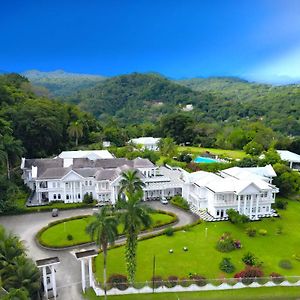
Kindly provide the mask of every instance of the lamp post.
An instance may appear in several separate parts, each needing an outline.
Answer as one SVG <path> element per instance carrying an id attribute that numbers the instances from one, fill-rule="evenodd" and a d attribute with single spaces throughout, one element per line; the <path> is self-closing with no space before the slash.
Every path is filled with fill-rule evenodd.
<path id="1" fill-rule="evenodd" d="M 156 262 L 156 258 L 154 254 L 153 259 L 153 273 L 152 280 L 153 292 L 154 294 L 154 286 L 155 274 Z"/>
<path id="2" fill-rule="evenodd" d="M 208 228 L 206 226 L 205 231 L 205 238 L 207 238 Z"/>

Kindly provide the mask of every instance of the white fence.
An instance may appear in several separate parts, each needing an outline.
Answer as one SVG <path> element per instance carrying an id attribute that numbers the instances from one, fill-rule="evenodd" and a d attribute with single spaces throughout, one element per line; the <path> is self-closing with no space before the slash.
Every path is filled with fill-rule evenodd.
<path id="1" fill-rule="evenodd" d="M 111 288 L 107 290 L 107 295 L 114 295 L 137 294 L 162 293 L 171 292 L 185 292 L 204 291 L 221 290 L 225 290 L 247 288 L 271 287 L 278 286 L 300 286 L 300 276 L 293 276 L 289 277 L 285 277 L 282 282 L 278 283 L 278 278 L 271 279 L 270 277 L 258 278 L 248 278 L 244 280 L 254 281 L 250 284 L 246 284 L 241 281 L 244 279 L 229 278 L 231 279 L 225 279 L 222 281 L 228 281 L 222 283 L 218 280 L 214 279 L 212 280 L 208 280 L 202 287 L 198 284 L 192 283 L 188 286 L 182 286 L 182 284 L 178 284 L 172 287 L 168 287 L 162 282 L 160 286 L 153 289 L 152 282 L 146 282 L 137 284 L 136 286 L 141 286 L 140 288 L 131 286 L 120 289 L 116 287 Z M 104 296 L 104 290 L 93 281 L 93 288 L 97 296 Z"/>

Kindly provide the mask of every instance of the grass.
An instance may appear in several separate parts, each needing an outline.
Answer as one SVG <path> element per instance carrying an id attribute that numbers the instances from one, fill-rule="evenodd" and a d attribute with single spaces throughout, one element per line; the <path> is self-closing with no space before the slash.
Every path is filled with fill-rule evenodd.
<path id="1" fill-rule="evenodd" d="M 178 151 L 181 152 L 186 151 L 191 153 L 195 155 L 198 155 L 206 151 L 208 151 L 215 155 L 220 155 L 234 159 L 241 159 L 247 156 L 247 155 L 244 151 L 240 150 L 230 150 L 211 148 L 196 147 L 188 146 L 178 146 Z"/>
<path id="2" fill-rule="evenodd" d="M 284 275 L 300 275 L 300 261 L 293 258 L 295 254 L 300 254 L 300 234 L 299 227 L 300 203 L 296 201 L 289 201 L 288 209 L 285 211 L 280 211 L 281 218 L 271 219 L 265 219 L 259 222 L 255 222 L 248 224 L 238 225 L 234 225 L 229 222 L 207 223 L 203 223 L 196 226 L 187 231 L 179 231 L 175 233 L 173 237 L 161 236 L 139 242 L 138 246 L 136 282 L 142 282 L 150 280 L 152 276 L 152 263 L 153 255 L 156 255 L 156 274 L 166 278 L 171 275 L 175 275 L 181 278 L 187 277 L 189 273 L 197 273 L 209 278 L 215 278 L 232 277 L 235 275 L 222 273 L 219 269 L 219 263 L 223 257 L 229 257 L 236 268 L 236 273 L 244 268 L 241 258 L 244 254 L 249 251 L 254 253 L 263 264 L 264 275 L 267 276 L 272 272 L 276 272 Z M 126 274 L 126 267 L 124 257 L 124 246 L 110 250 L 108 253 L 108 274 L 119 273 Z M 216 243 L 219 238 L 224 232 L 231 232 L 233 237 L 240 240 L 242 244 L 242 249 L 237 250 L 227 253 L 222 253 L 216 250 Z M 267 236 L 258 235 L 255 237 L 249 237 L 245 232 L 246 227 L 252 226 L 258 229 L 267 229 Z M 96 277 L 100 282 L 102 279 L 102 262 L 103 258 L 101 254 L 96 258 Z M 292 262 L 293 268 L 289 270 L 281 269 L 278 264 L 281 259 L 287 259 Z M 278 227 L 282 227 L 282 234 L 277 234 Z M 189 248 L 186 253 L 181 249 L 185 246 Z M 174 253 L 170 254 L 168 249 L 173 249 Z M 207 237 L 205 233 L 207 227 Z"/>
<path id="3" fill-rule="evenodd" d="M 85 231 L 85 229 L 89 223 L 93 220 L 94 216 L 90 216 L 88 217 L 84 217 L 79 219 L 71 220 L 57 224 L 51 226 L 47 229 L 40 235 L 39 240 L 42 245 L 46 245 L 52 247 L 59 247 L 74 246 L 72 245 L 87 243 L 92 241 L 89 235 Z M 176 217 L 167 214 L 159 213 L 152 213 L 151 216 L 153 223 L 153 227 L 161 226 L 172 222 L 176 220 Z M 120 223 L 118 227 L 118 232 L 121 234 L 123 231 L 123 227 Z M 73 240 L 68 240 L 67 237 L 69 234 L 73 236 Z"/>
<path id="4" fill-rule="evenodd" d="M 119 300 L 150 300 L 154 299 L 159 300 L 184 300 L 201 299 L 203 300 L 207 299 L 212 300 L 230 300 L 234 299 L 249 300 L 293 300 L 299 299 L 300 291 L 300 287 L 262 287 L 260 288 L 247 288 L 236 290 L 211 291 L 195 292 L 166 293 L 154 294 L 146 294 L 114 296 L 108 296 L 108 299 Z M 84 297 L 91 300 L 98 299 L 103 299 L 103 297 L 97 297 L 93 290 L 89 289 Z"/>

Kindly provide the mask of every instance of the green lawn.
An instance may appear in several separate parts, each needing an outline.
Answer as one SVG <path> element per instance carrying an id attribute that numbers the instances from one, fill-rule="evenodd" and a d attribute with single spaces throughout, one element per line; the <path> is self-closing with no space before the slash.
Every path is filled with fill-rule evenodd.
<path id="1" fill-rule="evenodd" d="M 203 223 L 194 227 L 188 231 L 180 231 L 175 233 L 173 237 L 161 236 L 143 241 L 138 243 L 137 265 L 136 282 L 143 282 L 151 279 L 152 275 L 152 263 L 153 255 L 156 255 L 156 274 L 166 278 L 171 275 L 175 275 L 181 278 L 187 277 L 189 273 L 197 273 L 209 278 L 214 278 L 231 277 L 235 274 L 228 274 L 222 273 L 219 269 L 219 263 L 223 257 L 230 257 L 237 271 L 243 270 L 244 266 L 241 259 L 244 254 L 249 251 L 253 252 L 263 264 L 263 270 L 266 277 L 272 272 L 277 272 L 283 275 L 300 275 L 300 262 L 292 256 L 296 254 L 300 255 L 300 232 L 299 228 L 300 214 L 300 203 L 295 201 L 289 201 L 288 209 L 285 211 L 280 211 L 281 218 L 271 219 L 267 219 L 257 222 L 252 222 L 251 225 L 257 229 L 267 229 L 267 236 L 248 237 L 244 229 L 250 224 L 238 225 L 234 225 L 229 222 Z M 108 253 L 108 274 L 117 273 L 121 273 L 126 274 L 126 267 L 124 257 L 124 246 L 110 250 Z M 237 250 L 227 253 L 221 253 L 215 249 L 216 242 L 224 232 L 231 232 L 234 238 L 239 239 L 243 245 L 242 249 Z M 101 254 L 96 258 L 96 277 L 100 282 L 102 279 L 102 262 L 103 258 Z M 278 265 L 279 261 L 283 259 L 288 259 L 292 262 L 293 268 L 289 270 L 282 269 Z M 283 230 L 282 234 L 277 234 L 277 230 L 280 225 Z M 182 249 L 185 245 L 189 249 L 186 253 Z M 174 253 L 170 254 L 168 249 L 173 249 Z M 205 235 L 205 228 L 207 228 L 207 238 Z"/>
<path id="2" fill-rule="evenodd" d="M 88 217 L 84 217 L 80 219 L 71 220 L 61 223 L 54 225 L 50 227 L 42 233 L 39 239 L 41 244 L 54 247 L 71 246 L 78 244 L 86 243 L 91 242 L 91 238 L 85 231 L 86 226 L 91 222 L 94 217 L 90 216 Z M 153 222 L 153 227 L 161 226 L 176 220 L 177 217 L 161 213 L 151 213 L 151 217 Z M 119 224 L 118 230 L 121 234 L 123 230 L 122 224 Z M 73 237 L 73 240 L 68 240 L 66 236 L 70 233 Z"/>
<path id="3" fill-rule="evenodd" d="M 212 154 L 219 155 L 223 155 L 226 157 L 228 157 L 234 159 L 241 159 L 247 156 L 247 155 L 244 151 L 240 150 L 230 150 L 211 148 L 196 147 L 182 146 L 178 146 L 178 151 L 181 152 L 186 151 L 192 153 L 196 155 L 201 153 L 207 151 L 211 152 Z"/>
<path id="4" fill-rule="evenodd" d="M 293 300 L 300 299 L 300 287 L 264 287 L 260 288 L 247 288 L 236 290 L 213 291 L 193 292 L 170 293 L 152 294 L 125 295 L 121 296 L 108 296 L 108 299 L 119 300 L 151 300 L 153 299 L 158 300 L 186 300 L 199 299 L 206 300 L 204 299 L 215 300 L 231 300 L 235 299 L 246 300 Z M 92 300 L 97 299 L 103 299 L 103 297 L 97 297 L 93 290 L 88 290 L 85 296 L 85 298 Z"/>

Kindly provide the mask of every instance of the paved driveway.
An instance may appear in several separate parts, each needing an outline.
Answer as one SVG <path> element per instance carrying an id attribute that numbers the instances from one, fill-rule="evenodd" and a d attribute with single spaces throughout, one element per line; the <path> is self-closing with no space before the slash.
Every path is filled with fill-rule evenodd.
<path id="1" fill-rule="evenodd" d="M 20 236 L 28 250 L 29 256 L 36 260 L 54 256 L 58 256 L 61 262 L 56 269 L 56 276 L 59 299 L 68 300 L 78 300 L 82 299 L 81 292 L 81 279 L 80 264 L 75 258 L 74 253 L 84 249 L 88 249 L 88 247 L 80 247 L 70 250 L 46 250 L 38 246 L 35 242 L 34 238 L 36 233 L 43 227 L 52 221 L 79 215 L 89 215 L 93 213 L 93 209 L 76 209 L 74 210 L 60 211 L 59 216 L 55 218 L 52 217 L 50 212 L 37 213 L 13 216 L 6 216 L 0 217 L 0 224 L 7 228 L 7 229 Z M 185 212 L 169 204 L 167 205 L 163 205 L 158 202 L 149 202 L 148 204 L 153 208 L 172 212 L 178 215 L 179 221 L 175 226 L 181 226 L 186 225 L 194 221 L 196 217 L 190 213 Z M 123 238 L 120 242 L 124 242 Z"/>

